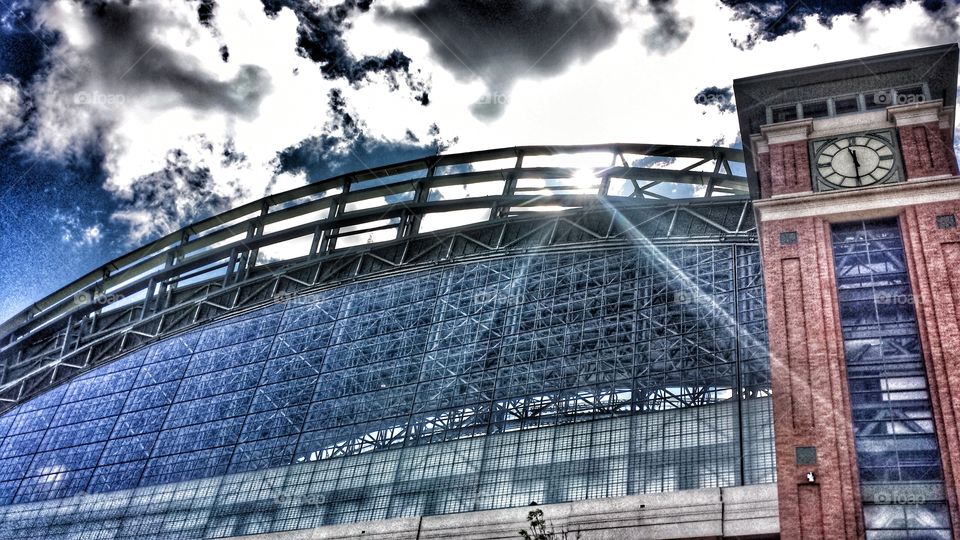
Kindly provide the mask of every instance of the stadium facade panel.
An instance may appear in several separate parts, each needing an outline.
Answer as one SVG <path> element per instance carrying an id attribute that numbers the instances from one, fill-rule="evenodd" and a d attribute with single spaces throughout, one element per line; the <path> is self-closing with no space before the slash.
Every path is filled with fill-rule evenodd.
<path id="1" fill-rule="evenodd" d="M 749 245 L 707 244 L 699 245 L 593 249 L 488 259 L 339 286 L 276 304 L 158 342 L 91 371 L 1 416 L 5 436 L 0 446 L 3 475 L 3 531 L 16 537 L 68 538 L 92 527 L 113 526 L 111 537 L 179 536 L 220 537 L 310 528 L 323 525 L 471 511 L 774 481 L 773 437 L 758 247 Z"/>

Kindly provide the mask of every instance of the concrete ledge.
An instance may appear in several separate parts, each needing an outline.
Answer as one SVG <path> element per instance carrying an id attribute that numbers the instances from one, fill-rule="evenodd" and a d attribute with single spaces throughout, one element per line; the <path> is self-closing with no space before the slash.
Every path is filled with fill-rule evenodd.
<path id="1" fill-rule="evenodd" d="M 815 194 L 810 193 L 785 195 L 781 197 L 755 201 L 754 206 L 758 222 L 773 221 L 816 216 L 823 217 L 829 221 L 865 219 L 895 215 L 901 208 L 906 206 L 955 200 L 960 189 L 960 177 L 947 176 L 924 180 L 917 179 L 900 183 L 832 191 Z"/>
<path id="2" fill-rule="evenodd" d="M 586 540 L 609 540 L 631 538 L 665 539 L 674 538 L 777 538 L 779 530 L 778 508 L 776 483 L 750 486 L 703 489 L 588 500 L 569 503 L 541 505 L 546 520 L 558 532 L 569 531 L 567 538 Z M 526 515 L 535 507 L 519 507 L 506 509 L 413 518 L 405 518 L 320 527 L 316 529 L 240 537 L 249 540 L 437 540 L 455 537 L 462 540 L 518 540 L 519 530 L 526 527 Z"/>

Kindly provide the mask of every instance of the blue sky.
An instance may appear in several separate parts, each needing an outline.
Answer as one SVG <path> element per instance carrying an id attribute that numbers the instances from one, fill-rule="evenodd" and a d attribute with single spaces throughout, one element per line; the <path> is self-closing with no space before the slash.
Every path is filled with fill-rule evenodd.
<path id="1" fill-rule="evenodd" d="M 827 2 L 704 0 L 410 0 L 0 0 L 0 320 L 83 274 L 145 242 L 229 207 L 339 173 L 436 153 L 525 144 L 571 144 L 615 141 L 731 145 L 738 141 L 736 113 L 728 88 L 734 77 L 957 40 L 958 8 L 954 2 L 919 1 Z"/>

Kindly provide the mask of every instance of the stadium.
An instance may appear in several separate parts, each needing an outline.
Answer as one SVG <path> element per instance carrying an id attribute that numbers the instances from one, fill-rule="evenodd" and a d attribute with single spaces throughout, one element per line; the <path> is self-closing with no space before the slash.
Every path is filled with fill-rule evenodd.
<path id="1" fill-rule="evenodd" d="M 156 240 L 76 280 L 0 326 L 0 530 L 4 538 L 513 538 L 535 504 L 558 527 L 586 538 L 817 538 L 833 520 L 849 537 L 950 537 L 950 519 L 957 519 L 953 461 L 959 458 L 946 376 L 955 311 L 915 311 L 912 302 L 896 302 L 874 334 L 855 320 L 879 293 L 936 296 L 923 279 L 954 283 L 949 265 L 917 267 L 912 257 L 937 240 L 946 261 L 955 256 L 958 179 L 951 143 L 948 155 L 933 143 L 951 136 L 956 91 L 957 46 L 924 49 L 736 81 L 744 149 L 628 143 L 589 146 L 529 146 L 440 155 L 331 178 L 243 205 Z M 811 189 L 811 176 L 826 167 L 824 136 L 881 130 L 867 137 L 900 142 L 888 176 L 864 188 Z M 902 268 L 875 276 L 846 260 L 880 240 Z M 910 390 L 887 408 L 890 431 L 866 422 L 867 395 Z M 923 103 L 870 105 L 867 90 L 918 86 Z M 854 348 L 883 342 L 884 356 L 865 368 Z M 882 451 L 899 455 L 897 474 L 875 474 Z M 864 89 L 852 70 L 891 67 Z M 929 139 L 907 139 L 934 114 L 934 135 Z M 922 235 L 896 235 L 926 217 Z M 840 111 L 840 94 L 855 95 L 854 110 Z"/>

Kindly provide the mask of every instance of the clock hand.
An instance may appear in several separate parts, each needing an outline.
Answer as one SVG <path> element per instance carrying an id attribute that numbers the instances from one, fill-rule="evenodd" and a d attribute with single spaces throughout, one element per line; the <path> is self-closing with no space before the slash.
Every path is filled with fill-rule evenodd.
<path id="1" fill-rule="evenodd" d="M 854 164 L 857 183 L 858 186 L 861 185 L 859 170 L 860 164 L 857 158 L 855 151 L 849 148 L 848 147 L 848 151 L 853 159 L 853 164 Z"/>
<path id="2" fill-rule="evenodd" d="M 854 165 L 856 169 L 859 169 L 860 165 L 855 152 L 854 150 L 848 148 L 848 151 L 852 157 Z"/>

